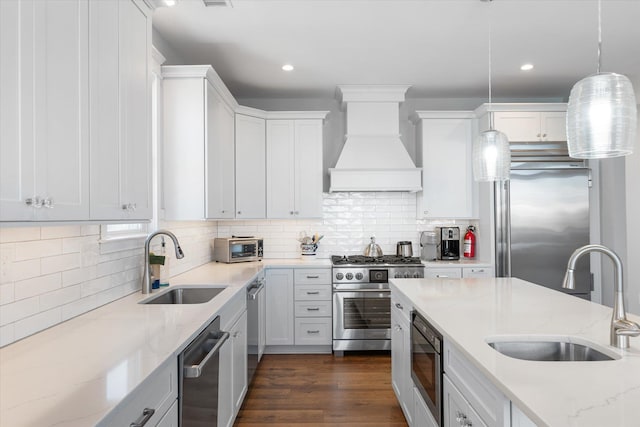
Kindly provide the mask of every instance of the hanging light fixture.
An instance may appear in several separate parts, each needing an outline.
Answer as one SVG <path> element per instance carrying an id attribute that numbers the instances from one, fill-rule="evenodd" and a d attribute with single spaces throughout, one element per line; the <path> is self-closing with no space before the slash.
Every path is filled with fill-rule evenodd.
<path id="1" fill-rule="evenodd" d="M 489 118 L 490 116 L 489 130 L 483 132 L 475 139 L 472 150 L 474 179 L 477 181 L 504 181 L 510 179 L 510 172 L 511 156 L 509 142 L 507 136 L 503 133 L 494 129 L 494 125 L 493 114 L 491 113 L 492 95 L 492 71 L 491 67 L 492 63 L 491 22 L 491 15 L 489 21 Z M 490 2 L 493 0 L 480 0 Z"/>
<path id="2" fill-rule="evenodd" d="M 637 122 L 637 112 L 634 91 L 631 83 L 626 76 L 614 73 L 601 73 L 601 49 L 602 45 L 601 16 L 601 0 L 598 0 L 598 61 L 596 74 L 586 77 L 575 84 L 570 93 L 567 111 L 567 140 L 570 157 L 585 159 L 608 158 L 628 155 L 633 152 Z"/>

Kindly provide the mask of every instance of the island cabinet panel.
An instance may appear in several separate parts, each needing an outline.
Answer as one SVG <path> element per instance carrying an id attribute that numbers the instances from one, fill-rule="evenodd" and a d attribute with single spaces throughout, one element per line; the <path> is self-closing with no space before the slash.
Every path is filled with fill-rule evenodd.
<path id="1" fill-rule="evenodd" d="M 446 374 L 443 377 L 443 399 L 444 427 L 472 426 L 477 427 L 487 427 L 487 425 L 477 413 L 470 404 L 455 386 L 451 382 Z"/>
<path id="2" fill-rule="evenodd" d="M 486 425 L 492 427 L 510 425 L 510 401 L 452 345 L 445 339 L 443 355 L 443 366 L 446 377 L 455 387 L 468 403 L 470 408 L 474 410 Z"/>
<path id="3" fill-rule="evenodd" d="M 394 294 L 391 300 L 391 345 L 392 367 L 392 386 L 398 400 L 409 425 L 412 425 L 414 416 L 413 381 L 411 377 L 411 373 L 410 312 L 413 309 L 409 302 L 401 297 L 400 295 Z"/>

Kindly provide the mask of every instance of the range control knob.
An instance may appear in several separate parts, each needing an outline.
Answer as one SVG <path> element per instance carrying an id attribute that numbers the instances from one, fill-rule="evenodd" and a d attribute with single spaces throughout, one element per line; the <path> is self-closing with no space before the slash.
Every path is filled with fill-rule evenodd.
<path id="1" fill-rule="evenodd" d="M 348 280 L 352 280 L 353 278 L 353 274 L 351 273 L 346 273 L 346 279 Z"/>
<path id="2" fill-rule="evenodd" d="M 336 275 L 336 279 L 338 280 L 342 280 L 344 277 L 343 273 L 337 273 Z"/>
<path id="3" fill-rule="evenodd" d="M 394 278 L 400 278 L 402 277 L 401 273 L 395 273 Z"/>
<path id="4" fill-rule="evenodd" d="M 413 278 L 420 278 L 421 276 L 419 272 L 415 272 L 413 275 Z"/>
<path id="5" fill-rule="evenodd" d="M 363 274 L 361 273 L 356 273 L 355 278 L 358 280 L 362 280 L 363 278 Z"/>
<path id="6" fill-rule="evenodd" d="M 405 278 L 409 278 L 410 277 L 410 273 L 409 272 L 405 272 L 404 275 Z"/>

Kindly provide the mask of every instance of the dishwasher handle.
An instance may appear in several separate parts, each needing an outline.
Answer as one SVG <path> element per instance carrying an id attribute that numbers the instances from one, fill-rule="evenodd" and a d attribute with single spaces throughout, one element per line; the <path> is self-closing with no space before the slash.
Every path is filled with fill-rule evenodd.
<path id="1" fill-rule="evenodd" d="M 259 292 L 264 289 L 264 285 L 265 286 L 263 281 L 260 281 L 253 285 L 248 291 L 248 299 L 252 300 L 256 299 Z"/>
<path id="2" fill-rule="evenodd" d="M 205 366 L 212 356 L 216 354 L 224 343 L 227 341 L 230 336 L 229 332 L 223 332 L 221 336 L 217 342 L 214 346 L 207 354 L 198 365 L 184 366 L 183 369 L 183 374 L 185 378 L 195 378 L 200 377 Z"/>

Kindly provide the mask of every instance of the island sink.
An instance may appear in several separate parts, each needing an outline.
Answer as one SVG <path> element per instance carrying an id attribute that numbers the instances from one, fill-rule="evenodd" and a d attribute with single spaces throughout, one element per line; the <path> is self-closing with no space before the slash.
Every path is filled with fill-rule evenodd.
<path id="1" fill-rule="evenodd" d="M 217 286 L 213 287 L 211 286 L 182 286 L 178 287 L 173 287 L 166 291 L 140 302 L 140 304 L 197 304 L 206 303 L 225 290 L 227 287 Z"/>
<path id="2" fill-rule="evenodd" d="M 582 344 L 566 341 L 542 341 L 489 341 L 487 344 L 500 353 L 509 357 L 523 360 L 534 361 L 607 361 L 616 360 L 616 357 L 604 353 L 590 346 Z"/>

